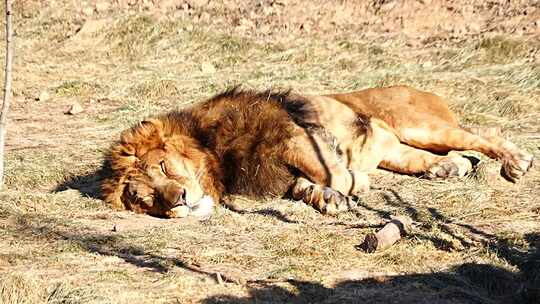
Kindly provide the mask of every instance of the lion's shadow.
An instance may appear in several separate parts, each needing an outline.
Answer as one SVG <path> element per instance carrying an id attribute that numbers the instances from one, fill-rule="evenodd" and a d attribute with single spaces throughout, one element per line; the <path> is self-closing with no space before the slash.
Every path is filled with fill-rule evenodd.
<path id="1" fill-rule="evenodd" d="M 98 199 L 102 199 L 101 184 L 104 179 L 110 175 L 110 165 L 108 161 L 104 161 L 99 168 L 98 168 L 86 173 L 72 176 L 60 183 L 51 191 L 54 192 L 59 192 L 71 189 L 79 191 L 82 195 L 91 198 Z"/>

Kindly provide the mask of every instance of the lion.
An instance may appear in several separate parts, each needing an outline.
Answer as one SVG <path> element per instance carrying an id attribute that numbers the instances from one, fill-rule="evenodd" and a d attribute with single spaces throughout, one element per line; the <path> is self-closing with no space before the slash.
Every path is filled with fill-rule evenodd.
<path id="1" fill-rule="evenodd" d="M 370 190 L 368 174 L 377 168 L 430 178 L 463 177 L 473 169 L 471 161 L 455 152 L 465 150 L 477 151 L 502 162 L 502 175 L 512 182 L 518 181 L 532 166 L 533 155 L 500 137 L 474 134 L 461 127 L 444 99 L 434 94 L 403 86 L 393 86 L 340 94 L 318 95 L 303 95 L 269 90 L 260 92 L 233 88 L 191 107 L 149 118 L 122 132 L 119 141 L 113 144 L 107 157 L 110 167 L 110 174 L 102 184 L 103 198 L 113 207 L 165 218 L 183 217 L 192 212 L 201 217 L 210 217 L 213 203 L 224 203 L 229 195 L 241 195 L 256 198 L 289 196 L 312 206 L 320 212 L 331 215 L 351 209 L 355 206 L 353 197 Z"/>

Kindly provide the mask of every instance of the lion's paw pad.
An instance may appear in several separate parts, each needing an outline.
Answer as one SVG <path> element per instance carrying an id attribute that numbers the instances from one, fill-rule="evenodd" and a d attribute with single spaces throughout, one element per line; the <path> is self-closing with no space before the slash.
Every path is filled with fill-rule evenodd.
<path id="1" fill-rule="evenodd" d="M 460 156 L 456 157 L 451 157 L 445 158 L 430 167 L 426 173 L 427 178 L 433 179 L 437 178 L 456 177 L 462 177 L 472 170 L 472 163 L 467 159 L 463 157 Z"/>

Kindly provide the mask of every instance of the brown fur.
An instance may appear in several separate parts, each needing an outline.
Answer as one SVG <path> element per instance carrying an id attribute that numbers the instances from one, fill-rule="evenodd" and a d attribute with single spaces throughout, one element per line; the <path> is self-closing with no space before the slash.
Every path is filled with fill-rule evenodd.
<path id="1" fill-rule="evenodd" d="M 370 186 L 366 173 L 379 166 L 402 173 L 415 174 L 421 173 L 431 177 L 462 176 L 471 169 L 466 159 L 458 155 L 441 156 L 429 152 L 446 153 L 452 150 L 476 150 L 503 161 L 503 172 L 514 181 L 523 175 L 532 162 L 532 156 L 499 137 L 480 137 L 458 127 L 457 120 L 439 96 L 406 87 L 392 87 L 365 90 L 353 93 L 322 96 L 300 96 L 285 92 L 262 92 L 242 91 L 235 88 L 190 108 L 149 119 L 123 132 L 120 141 L 113 145 L 109 157 L 112 175 L 102 184 L 104 199 L 114 206 L 163 217 L 175 217 L 174 206 L 196 204 L 204 194 L 219 202 L 226 194 L 239 194 L 253 197 L 282 196 L 291 189 L 294 197 L 312 205 L 322 212 L 333 213 L 349 209 L 352 205 L 348 195 L 364 191 Z"/>

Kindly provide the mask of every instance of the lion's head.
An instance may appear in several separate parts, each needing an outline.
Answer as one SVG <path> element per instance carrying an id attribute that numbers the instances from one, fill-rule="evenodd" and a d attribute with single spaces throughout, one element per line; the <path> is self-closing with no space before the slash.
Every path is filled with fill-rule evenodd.
<path id="1" fill-rule="evenodd" d="M 109 160 L 111 169 L 111 176 L 104 181 L 102 188 L 104 199 L 114 207 L 126 209 L 161 217 L 183 217 L 188 210 L 196 210 L 205 203 L 206 207 L 193 213 L 200 217 L 208 217 L 213 208 L 207 208 L 209 200 L 214 201 L 219 200 L 220 193 L 215 174 L 215 162 L 210 154 L 191 136 L 184 135 L 181 131 L 182 126 L 175 124 L 167 116 L 160 119 L 152 119 L 144 121 L 122 133 L 120 141 L 112 147 Z"/>

